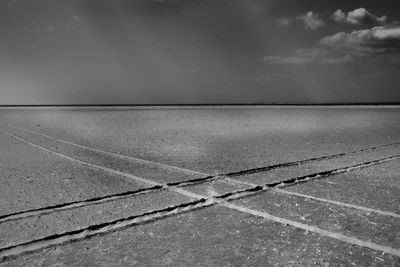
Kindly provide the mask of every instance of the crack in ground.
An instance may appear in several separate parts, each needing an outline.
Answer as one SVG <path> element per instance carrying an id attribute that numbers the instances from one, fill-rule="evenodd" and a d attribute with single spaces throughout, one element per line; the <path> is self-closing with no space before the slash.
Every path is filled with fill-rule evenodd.
<path id="1" fill-rule="evenodd" d="M 62 210 L 72 209 L 84 206 L 100 204 L 105 202 L 114 201 L 138 195 L 152 193 L 159 191 L 182 187 L 193 186 L 216 180 L 227 178 L 229 176 L 218 176 L 220 175 L 211 176 L 189 180 L 158 185 L 133 191 L 129 191 L 121 193 L 88 199 L 81 201 L 77 201 L 66 203 L 30 210 L 0 216 L 0 224 L 9 221 L 40 215 L 47 214 Z M 349 171 L 355 168 L 357 169 L 384 162 L 382 158 L 377 160 L 370 161 L 347 167 L 324 171 L 280 181 L 263 185 L 259 185 L 244 189 L 227 193 L 224 195 L 227 195 L 238 192 L 246 192 L 259 191 L 258 189 L 263 188 L 262 191 L 272 188 L 277 187 L 281 188 L 294 185 L 307 180 L 318 178 L 318 177 L 323 178 L 331 175 Z M 398 156 L 394 156 L 383 159 L 388 159 L 390 160 Z M 231 180 L 232 182 L 241 183 L 235 180 Z"/>
<path id="2" fill-rule="evenodd" d="M 143 224 L 175 215 L 207 207 L 215 204 L 212 198 L 202 198 L 197 200 L 177 205 L 172 206 L 162 209 L 149 211 L 141 214 L 128 217 L 116 220 L 89 226 L 89 227 L 52 235 L 37 239 L 24 243 L 11 246 L 0 249 L 0 262 L 3 262 L 17 256 L 31 252 L 58 245 L 68 242 L 72 242 L 88 238 L 97 235 L 105 234 L 116 230 L 120 230 L 130 226 Z"/>
<path id="3" fill-rule="evenodd" d="M 367 148 L 360 149 L 341 153 L 317 157 L 310 158 L 302 160 L 295 161 L 265 166 L 238 171 L 217 174 L 208 176 L 204 178 L 197 179 L 206 181 L 213 178 L 218 177 L 232 177 L 236 176 L 252 174 L 276 169 L 299 165 L 310 162 L 321 161 L 354 154 L 371 151 L 383 148 L 400 145 L 400 142 L 395 142 L 389 144 Z M 202 175 L 208 175 L 204 173 L 175 166 L 173 166 L 157 162 L 149 161 L 144 159 L 128 156 L 123 155 L 111 152 L 101 150 L 93 148 L 83 145 L 67 141 L 48 135 L 38 132 L 33 130 L 10 126 L 6 125 L 0 125 L 0 126 L 7 127 L 28 132 L 45 137 L 63 143 L 79 147 L 101 153 L 111 155 L 144 163 L 155 165 L 164 168 L 182 172 L 184 173 Z"/>
<path id="4" fill-rule="evenodd" d="M 116 194 L 99 197 L 92 198 L 79 201 L 75 201 L 63 203 L 45 207 L 23 211 L 13 213 L 0 216 L 0 224 L 9 221 L 40 215 L 46 214 L 58 211 L 76 208 L 86 206 L 103 203 L 111 201 L 119 200 L 124 198 L 146 194 L 163 190 L 165 186 L 159 185 L 155 186 L 131 191 L 124 192 Z"/>
<path id="5" fill-rule="evenodd" d="M 284 188 L 307 182 L 313 180 L 321 179 L 340 174 L 345 173 L 350 171 L 388 162 L 400 158 L 400 155 L 395 155 L 393 156 L 387 157 L 358 164 L 346 167 L 338 168 L 334 169 L 311 174 L 293 178 L 286 180 L 272 183 L 268 183 L 263 185 L 256 185 L 252 187 L 238 190 L 231 192 L 226 193 L 216 197 L 221 197 L 230 200 L 251 196 L 255 194 L 263 192 L 270 189 L 277 188 Z"/>
<path id="6" fill-rule="evenodd" d="M 85 228 L 59 234 L 49 236 L 24 243 L 6 247 L 0 250 L 0 257 L 3 259 L 13 255 L 17 255 L 60 244 L 90 237 L 91 236 L 112 231 L 132 225 L 153 221 L 179 213 L 185 212 L 213 205 L 215 202 L 223 206 L 264 218 L 287 225 L 313 232 L 349 243 L 358 245 L 400 256 L 400 251 L 392 248 L 383 246 L 367 241 L 360 240 L 353 237 L 346 236 L 340 233 L 335 233 L 324 230 L 317 227 L 304 224 L 273 216 L 269 214 L 228 203 L 228 201 L 253 195 L 274 187 L 284 187 L 314 179 L 318 179 L 345 172 L 389 161 L 400 157 L 400 155 L 370 161 L 348 167 L 335 169 L 321 172 L 264 185 L 259 185 L 249 188 L 212 197 L 206 197 L 178 188 L 176 182 L 170 186 L 124 173 L 97 165 L 84 162 L 50 150 L 3 131 L 0 131 L 4 133 L 40 149 L 83 164 L 90 167 L 95 167 L 120 174 L 138 181 L 157 186 L 162 186 L 159 190 L 166 189 L 176 192 L 197 200 L 160 210 L 152 211 L 114 221 L 89 226 Z M 203 182 L 207 180 L 224 178 L 224 176 L 209 176 L 203 178 L 191 180 L 194 182 Z M 184 181 L 177 184 L 185 186 L 192 182 Z"/>
<path id="7" fill-rule="evenodd" d="M 334 175 L 386 162 L 400 158 L 400 154 L 376 160 L 374 160 L 347 167 L 334 169 L 286 180 L 285 181 L 256 186 L 249 188 L 211 197 L 203 197 L 199 195 L 200 199 L 185 203 L 168 207 L 163 209 L 150 211 L 140 214 L 112 221 L 89 226 L 85 228 L 57 234 L 0 249 L 0 258 L 2 262 L 12 257 L 68 242 L 89 238 L 96 235 L 105 234 L 112 231 L 123 229 L 129 226 L 142 224 L 165 218 L 182 213 L 197 210 L 217 204 L 273 220 L 282 223 L 309 230 L 349 243 L 356 244 L 387 252 L 400 257 L 400 251 L 389 247 L 381 246 L 371 242 L 361 240 L 338 233 L 333 233 L 319 228 L 277 217 L 261 212 L 235 205 L 226 202 L 241 198 L 249 197 L 275 187 L 281 188 L 312 180 L 325 178 Z"/>
<path id="8" fill-rule="evenodd" d="M 276 169 L 299 165 L 310 162 L 314 162 L 337 158 L 349 155 L 365 152 L 373 151 L 379 149 L 400 145 L 400 142 L 394 142 L 396 143 L 385 144 L 387 145 L 378 146 L 367 148 L 346 152 L 335 154 L 324 156 L 311 158 L 290 162 L 277 164 L 268 166 L 260 167 L 244 170 L 231 172 L 223 174 L 220 174 L 220 176 L 232 177 L 236 176 L 247 175 L 256 173 L 263 172 Z"/>

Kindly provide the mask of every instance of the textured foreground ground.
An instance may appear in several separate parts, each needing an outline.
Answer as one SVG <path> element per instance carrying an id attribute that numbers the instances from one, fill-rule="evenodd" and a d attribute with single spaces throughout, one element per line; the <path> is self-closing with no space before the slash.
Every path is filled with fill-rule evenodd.
<path id="1" fill-rule="evenodd" d="M 225 265 L 294 266 L 327 265 L 400 266 L 400 108 L 349 107 L 345 108 L 265 108 L 226 107 L 220 108 L 77 109 L 0 109 L 0 266 L 35 265 L 124 266 L 128 265 L 213 266 Z"/>

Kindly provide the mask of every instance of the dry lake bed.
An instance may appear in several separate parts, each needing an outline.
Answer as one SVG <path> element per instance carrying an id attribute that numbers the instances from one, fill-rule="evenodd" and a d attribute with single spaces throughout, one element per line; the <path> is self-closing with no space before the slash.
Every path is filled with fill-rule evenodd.
<path id="1" fill-rule="evenodd" d="M 0 266 L 130 266 L 400 266 L 400 107 L 346 106 L 308 107 L 225 106 L 221 107 L 51 108 L 1 108 L 0 116 Z"/>

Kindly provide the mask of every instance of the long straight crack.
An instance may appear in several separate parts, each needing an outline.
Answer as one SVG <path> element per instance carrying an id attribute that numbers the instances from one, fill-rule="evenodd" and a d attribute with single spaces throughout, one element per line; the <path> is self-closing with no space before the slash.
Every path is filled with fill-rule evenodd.
<path id="1" fill-rule="evenodd" d="M 315 196 L 298 193 L 277 188 L 272 188 L 273 191 L 276 192 L 283 194 L 292 195 L 303 198 L 307 199 L 311 199 L 317 201 L 332 204 L 339 206 L 355 209 L 366 212 L 380 214 L 378 215 L 388 216 L 400 219 L 400 215 L 389 211 L 385 211 L 366 207 L 347 203 L 342 202 L 333 200 L 316 197 Z M 227 181 L 229 183 L 233 183 L 237 182 L 244 185 L 254 187 L 258 186 L 257 185 L 257 184 L 236 180 L 229 178 L 227 178 L 223 181 Z"/>
<path id="2" fill-rule="evenodd" d="M 238 191 L 227 193 L 228 194 L 239 192 L 254 192 L 252 191 L 258 192 L 258 188 L 263 188 L 263 191 L 272 188 L 276 186 L 280 188 L 306 180 L 317 177 L 325 177 L 340 170 L 349 171 L 352 167 L 360 168 L 367 164 L 366 166 L 370 166 L 371 162 L 362 163 L 357 165 L 331 170 L 315 173 L 308 175 L 293 178 L 286 180 L 268 184 L 255 186 L 250 183 L 247 183 L 231 179 L 225 176 L 210 176 L 183 181 L 164 184 L 159 183 L 118 171 L 94 164 L 89 163 L 67 156 L 32 143 L 22 138 L 1 130 L 0 132 L 16 139 L 20 141 L 36 147 L 40 149 L 93 168 L 119 175 L 147 184 L 151 184 L 152 187 L 110 195 L 78 201 L 49 206 L 0 216 L 0 224 L 4 222 L 40 215 L 52 213 L 57 211 L 78 208 L 83 206 L 100 204 L 106 202 L 119 200 L 120 199 L 134 196 L 138 194 L 143 194 L 150 193 L 162 190 L 169 189 L 173 191 L 177 191 L 177 187 L 181 187 L 192 186 L 216 180 L 225 178 L 235 183 L 248 185 L 250 188 L 243 189 Z M 193 194 L 189 197 L 196 199 L 199 195 Z M 372 164 L 377 164 L 374 160 Z M 380 162 L 380 160 L 376 160 L 376 162 Z M 185 191 L 187 196 L 188 191 Z"/>
<path id="3" fill-rule="evenodd" d="M 120 230 L 130 226 L 142 224 L 169 217 L 174 215 L 207 207 L 216 204 L 212 199 L 202 198 L 197 200 L 177 205 L 172 206 L 162 209 L 149 211 L 142 214 L 102 223 L 80 229 L 52 235 L 37 239 L 24 243 L 7 247 L 0 249 L 0 262 L 9 259 L 13 256 L 17 256 L 23 254 L 39 250 L 56 245 L 88 238 L 97 235 L 105 234 L 116 230 Z"/>
<path id="4" fill-rule="evenodd" d="M 379 149 L 400 145 L 400 142 L 394 142 L 396 143 L 385 144 L 387 145 L 378 146 L 367 148 L 346 152 L 335 154 L 318 157 L 309 158 L 307 159 L 290 162 L 261 167 L 250 169 L 232 172 L 223 174 L 223 176 L 232 177 L 236 176 L 247 175 L 272 170 L 282 168 L 299 165 L 306 163 L 320 161 L 337 158 L 349 155 L 365 152 L 373 151 Z"/>
<path id="5" fill-rule="evenodd" d="M 195 175 L 207 175 L 207 174 L 200 172 L 179 167 L 165 164 L 157 162 L 147 160 L 135 157 L 128 156 L 106 151 L 101 150 L 90 147 L 83 145 L 67 141 L 48 135 L 35 131 L 27 129 L 12 126 L 0 124 L 0 126 L 6 127 L 14 129 L 32 133 L 41 136 L 63 143 L 77 147 L 104 154 L 110 155 L 121 158 L 131 160 L 142 163 L 160 167 L 169 170 L 176 171 L 188 174 Z"/>
<path id="6" fill-rule="evenodd" d="M 318 201 L 336 205 L 339 206 L 346 207 L 363 211 L 371 213 L 374 213 L 385 216 L 388 216 L 400 219 L 400 215 L 393 212 L 379 210 L 361 206 L 342 202 L 328 199 L 325 199 L 309 195 L 294 192 L 275 188 L 274 191 L 283 194 L 291 195 L 307 199 L 310 199 Z"/>
<path id="7" fill-rule="evenodd" d="M 200 195 L 180 189 L 175 186 L 168 187 L 153 181 L 131 175 L 128 176 L 134 179 L 155 186 L 162 186 L 174 192 L 193 198 L 197 198 L 197 200 L 159 210 L 154 210 L 138 215 L 132 216 L 109 222 L 89 226 L 85 228 L 49 236 L 24 243 L 7 247 L 0 249 L 0 257 L 1 261 L 11 257 L 67 242 L 88 238 L 95 235 L 103 234 L 128 227 L 134 225 L 153 221 L 177 214 L 211 206 L 217 203 L 225 207 L 257 216 L 286 225 L 290 225 L 294 227 L 313 232 L 326 236 L 351 244 L 366 247 L 394 255 L 400 257 L 400 250 L 351 237 L 338 233 L 327 231 L 314 226 L 304 224 L 278 217 L 262 212 L 229 203 L 228 202 L 232 200 L 253 195 L 275 187 L 280 188 L 311 180 L 323 178 L 365 167 L 386 162 L 400 158 L 400 154 L 384 158 L 366 162 L 348 167 L 335 169 L 298 177 L 274 183 L 256 186 L 212 197 L 204 197 Z M 106 170 L 110 170 L 108 168 L 84 162 L 50 150 L 30 142 L 22 138 L 0 130 L 1 132 L 40 149 L 60 156 L 92 167 L 97 166 L 101 169 Z M 110 169 L 113 173 L 124 174 L 124 173 Z"/>
<path id="8" fill-rule="evenodd" d="M 265 166 L 243 170 L 213 175 L 209 175 L 205 173 L 188 169 L 147 160 L 135 157 L 123 155 L 107 151 L 97 149 L 87 146 L 75 143 L 58 138 L 29 129 L 22 128 L 6 125 L 0 125 L 1 126 L 8 127 L 14 129 L 32 133 L 41 136 L 63 143 L 78 147 L 97 152 L 135 161 L 139 162 L 153 165 L 161 167 L 167 169 L 172 170 L 179 171 L 183 173 L 201 175 L 208 177 L 202 178 L 205 182 L 208 179 L 212 179 L 216 177 L 230 177 L 235 176 L 252 174 L 282 168 L 299 165 L 310 162 L 321 161 L 364 152 L 373 151 L 379 149 L 400 145 L 400 141 L 380 146 L 376 146 L 372 147 L 334 154 L 317 157 L 310 158 L 301 160 Z"/>
<path id="9" fill-rule="evenodd" d="M 346 167 L 338 168 L 334 169 L 297 177 L 282 181 L 272 183 L 268 183 L 263 185 L 257 185 L 247 188 L 238 190 L 221 195 L 221 197 L 231 200 L 244 197 L 250 196 L 268 190 L 275 188 L 283 188 L 296 185 L 296 184 L 303 183 L 313 180 L 321 179 L 336 175 L 371 166 L 388 162 L 393 160 L 400 159 L 400 155 L 395 155 L 393 156 L 387 157 L 358 164 Z"/>
<path id="10" fill-rule="evenodd" d="M 164 209 L 150 211 L 145 213 L 95 225 L 76 230 L 53 235 L 38 239 L 28 242 L 0 249 L 0 258 L 3 261 L 11 257 L 30 252 L 65 243 L 88 238 L 97 235 L 105 234 L 114 231 L 123 229 L 130 226 L 142 224 L 158 220 L 178 214 L 195 210 L 211 206 L 217 203 L 225 207 L 247 213 L 286 225 L 317 233 L 321 235 L 329 237 L 351 244 L 369 248 L 391 254 L 400 257 L 400 250 L 351 237 L 340 233 L 328 231 L 315 226 L 305 224 L 282 218 L 263 212 L 232 204 L 227 202 L 235 199 L 247 197 L 269 189 L 275 187 L 284 187 L 307 181 L 314 179 L 319 179 L 361 168 L 389 161 L 400 158 L 400 155 L 389 157 L 367 162 L 344 168 L 340 168 L 307 176 L 303 176 L 283 182 L 263 185 L 216 196 L 212 197 L 202 197 L 197 200 L 178 205 L 168 207 Z"/>
<path id="11" fill-rule="evenodd" d="M 195 179 L 188 181 L 167 183 L 163 185 L 158 185 L 142 189 L 115 194 L 78 201 L 71 202 L 35 209 L 0 216 L 0 223 L 8 221 L 20 219 L 28 217 L 52 213 L 58 211 L 71 209 L 113 201 L 144 194 L 154 193 L 162 190 L 175 189 L 179 187 L 184 187 L 198 185 L 210 180 L 208 176 L 205 178 Z M 230 182 L 244 184 L 251 187 L 244 189 L 227 193 L 226 195 L 243 192 L 259 192 L 277 187 L 281 188 L 294 185 L 298 183 L 314 179 L 319 179 L 349 171 L 366 167 L 386 162 L 387 161 L 397 159 L 399 155 L 367 162 L 351 166 L 325 171 L 297 177 L 286 180 L 273 183 L 269 183 L 262 185 L 256 185 L 249 183 L 234 180 L 227 178 Z M 216 179 L 221 177 L 209 176 Z M 196 198 L 196 194 L 191 197 Z"/>
<path id="12" fill-rule="evenodd" d="M 23 211 L 13 213 L 0 216 L 0 223 L 29 217 L 34 216 L 42 215 L 58 211 L 78 208 L 80 207 L 98 204 L 123 199 L 129 197 L 137 196 L 141 195 L 160 191 L 166 188 L 160 185 L 150 187 L 137 190 L 99 197 L 92 198 L 79 201 L 75 201 L 63 203 L 45 207 Z"/>
<path id="13" fill-rule="evenodd" d="M 87 146 L 67 141 L 32 130 L 0 124 L 0 126 L 3 126 L 19 130 L 28 132 L 54 140 L 63 143 L 89 150 L 100 153 L 118 157 L 121 158 L 158 166 L 169 170 L 178 171 L 189 174 L 203 175 L 204 177 L 183 181 L 173 182 L 166 185 L 169 186 L 181 186 L 181 187 L 194 185 L 213 181 L 226 178 L 257 173 L 293 166 L 300 165 L 309 162 L 313 162 L 336 158 L 359 153 L 400 145 L 400 142 L 396 142 L 380 146 L 376 146 L 352 151 L 312 158 L 296 161 L 272 165 L 250 169 L 227 173 L 212 175 L 175 166 L 168 165 L 161 163 L 146 160 L 134 157 L 122 155 L 89 147 Z M 250 184 L 236 180 L 229 180 L 238 184 Z M 86 166 L 93 167 L 90 163 Z M 9 134 L 0 130 L 0 131 L 9 135 Z"/>

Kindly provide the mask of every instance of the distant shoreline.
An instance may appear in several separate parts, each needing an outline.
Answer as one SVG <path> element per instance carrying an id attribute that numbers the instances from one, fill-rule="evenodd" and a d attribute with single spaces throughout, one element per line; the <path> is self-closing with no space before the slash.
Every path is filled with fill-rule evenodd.
<path id="1" fill-rule="evenodd" d="M 0 109 L 183 109 L 187 108 L 194 109 L 210 109 L 233 108 L 400 108 L 400 103 L 329 103 L 325 103 L 321 104 L 158 104 L 126 104 L 116 105 L 104 104 L 72 105 L 0 105 Z"/>

